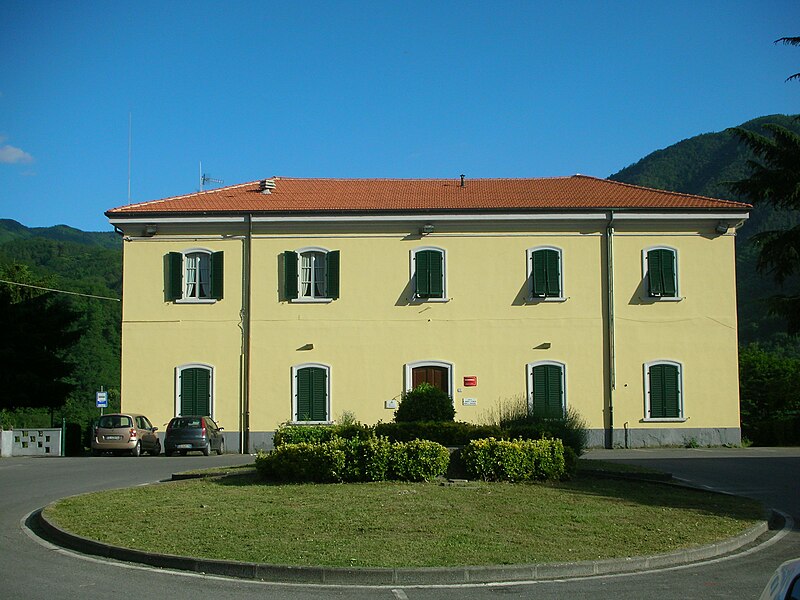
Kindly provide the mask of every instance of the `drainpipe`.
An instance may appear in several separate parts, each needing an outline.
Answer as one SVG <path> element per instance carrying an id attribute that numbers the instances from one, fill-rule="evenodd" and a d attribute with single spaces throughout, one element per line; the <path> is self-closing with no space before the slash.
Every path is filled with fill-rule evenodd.
<path id="1" fill-rule="evenodd" d="M 245 455 L 250 451 L 250 425 L 249 421 L 251 354 L 251 291 L 252 287 L 251 283 L 252 225 L 252 214 L 247 214 L 247 231 L 243 256 L 243 270 L 244 288 L 242 313 L 243 345 L 243 372 L 242 395 L 241 434 L 240 452 Z"/>
<path id="2" fill-rule="evenodd" d="M 608 293 L 607 302 L 608 351 L 609 376 L 608 425 L 608 431 L 607 448 L 613 448 L 614 436 L 614 420 L 613 403 L 616 386 L 615 323 L 614 300 L 614 254 L 613 250 L 614 228 L 614 212 L 610 210 L 606 231 L 607 270 L 606 268 Z"/>

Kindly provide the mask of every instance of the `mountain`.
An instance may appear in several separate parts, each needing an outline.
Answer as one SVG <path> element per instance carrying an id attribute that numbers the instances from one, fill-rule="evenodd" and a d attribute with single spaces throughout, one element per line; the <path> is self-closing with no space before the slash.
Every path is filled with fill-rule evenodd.
<path id="1" fill-rule="evenodd" d="M 11 219 L 0 219 L 0 244 L 15 239 L 29 239 L 33 237 L 39 237 L 56 241 L 74 242 L 79 244 L 109 248 L 121 248 L 121 239 L 115 232 L 86 232 L 64 225 L 59 225 L 48 227 L 41 227 L 29 228 Z"/>
<path id="2" fill-rule="evenodd" d="M 746 178 L 751 173 L 746 160 L 753 158 L 750 151 L 734 134 L 732 128 L 720 132 L 701 134 L 652 153 L 609 177 L 613 180 L 643 186 L 733 200 L 748 201 L 731 193 L 728 183 Z M 742 343 L 754 341 L 766 342 L 779 336 L 786 328 L 782 320 L 768 314 L 765 298 L 783 292 L 768 274 L 757 272 L 758 250 L 750 238 L 755 234 L 767 230 L 794 226 L 800 223 L 800 211 L 779 211 L 768 205 L 758 205 L 750 212 L 750 217 L 737 234 L 737 295 L 739 314 L 739 338 Z M 767 123 L 775 123 L 800 134 L 800 123 L 794 115 L 770 115 L 745 122 L 739 127 L 767 135 L 762 126 Z M 796 285 L 797 281 L 789 281 L 786 286 Z"/>

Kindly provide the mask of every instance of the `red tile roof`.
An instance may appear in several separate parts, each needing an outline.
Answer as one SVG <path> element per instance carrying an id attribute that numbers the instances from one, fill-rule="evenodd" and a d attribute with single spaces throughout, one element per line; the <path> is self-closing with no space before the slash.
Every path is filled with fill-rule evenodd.
<path id="1" fill-rule="evenodd" d="M 245 213 L 263 214 L 274 213 L 350 213 L 454 211 L 543 211 L 623 209 L 654 210 L 750 210 L 749 204 L 647 188 L 581 175 L 567 177 L 526 179 L 467 179 L 463 188 L 459 179 L 324 179 L 275 177 L 271 179 L 275 185 L 270 194 L 260 193 L 260 181 L 113 208 L 105 213 L 109 218 L 197 214 L 210 215 Z"/>

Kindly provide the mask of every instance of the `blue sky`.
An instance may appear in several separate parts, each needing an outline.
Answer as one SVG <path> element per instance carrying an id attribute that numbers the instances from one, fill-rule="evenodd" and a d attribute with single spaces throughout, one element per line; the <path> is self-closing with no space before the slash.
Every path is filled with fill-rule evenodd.
<path id="1" fill-rule="evenodd" d="M 651 152 L 700 133 L 718 131 L 767 114 L 800 112 L 800 83 L 783 81 L 800 70 L 800 48 L 772 45 L 777 37 L 800 35 L 800 2 L 794 0 L 543 2 L 330 1 L 326 2 L 92 1 L 1 0 L 0 19 L 0 216 L 31 226 L 66 224 L 93 232 L 111 229 L 102 212 L 128 202 L 129 114 L 131 119 L 131 200 L 140 201 L 197 191 L 200 160 L 206 173 L 230 185 L 276 175 L 306 177 L 542 177 L 580 173 L 604 178 Z"/>

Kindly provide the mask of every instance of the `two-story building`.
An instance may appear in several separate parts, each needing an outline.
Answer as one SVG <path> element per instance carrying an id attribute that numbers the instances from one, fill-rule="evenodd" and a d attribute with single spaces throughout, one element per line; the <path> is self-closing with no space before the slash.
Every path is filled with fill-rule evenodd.
<path id="1" fill-rule="evenodd" d="M 580 175 L 564 178 L 447 180 L 275 178 L 115 208 L 105 213 L 124 238 L 122 405 L 144 413 L 159 425 L 180 414 L 208 413 L 226 428 L 228 447 L 247 452 L 271 446 L 271 435 L 282 422 L 328 423 L 348 413 L 363 423 L 390 421 L 402 392 L 426 380 L 452 395 L 458 421 L 489 422 L 504 402 L 525 401 L 535 414 L 560 414 L 570 406 L 587 421 L 592 446 L 649 446 L 688 443 L 740 443 L 734 241 L 736 228 L 747 218 L 750 205 L 633 186 Z"/>

